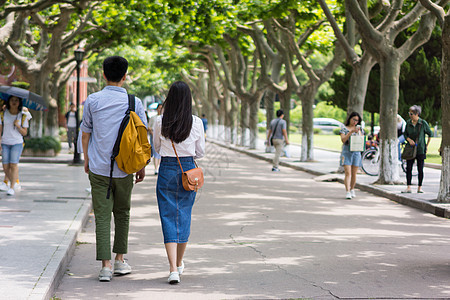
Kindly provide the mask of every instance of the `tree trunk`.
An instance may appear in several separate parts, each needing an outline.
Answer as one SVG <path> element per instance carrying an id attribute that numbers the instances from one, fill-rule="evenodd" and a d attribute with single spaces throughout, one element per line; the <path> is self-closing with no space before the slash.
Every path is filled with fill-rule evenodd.
<path id="1" fill-rule="evenodd" d="M 287 88 L 283 93 L 279 94 L 280 102 L 281 109 L 282 109 L 284 114 L 284 118 L 283 118 L 286 122 L 286 130 L 288 135 L 289 135 L 290 121 L 290 110 L 291 106 L 290 102 L 292 94 L 292 93 L 291 89 Z"/>
<path id="2" fill-rule="evenodd" d="M 274 105 L 276 98 L 276 94 L 273 90 L 269 89 L 268 89 L 265 95 L 266 120 L 266 130 L 269 130 L 271 121 L 275 118 Z M 280 76 L 281 70 L 283 66 L 282 60 L 278 57 L 273 60 L 271 79 L 274 83 L 278 84 L 280 81 Z"/>
<path id="3" fill-rule="evenodd" d="M 251 102 L 250 105 L 249 123 L 250 135 L 250 141 L 249 148 L 252 149 L 256 149 L 257 141 L 258 127 L 257 129 L 258 117 L 258 112 L 260 104 L 260 100 L 258 97 L 258 99 Z"/>
<path id="4" fill-rule="evenodd" d="M 369 54 L 365 54 L 358 65 L 353 66 L 352 74 L 349 85 L 349 92 L 348 99 L 347 114 L 350 114 L 352 112 L 358 112 L 362 117 L 363 113 L 365 100 L 369 78 L 371 70 L 376 63 L 375 58 Z"/>
<path id="5" fill-rule="evenodd" d="M 389 55 L 380 59 L 380 77 L 381 82 L 380 103 L 380 132 L 381 152 L 379 177 L 377 181 L 378 184 L 394 184 L 399 183 L 398 150 L 398 144 L 396 124 L 397 120 L 399 88 L 399 81 L 401 61 L 399 59 L 396 51 L 392 51 L 391 55 Z"/>
<path id="6" fill-rule="evenodd" d="M 301 155 L 300 160 L 304 162 L 310 161 L 314 161 L 313 148 L 313 122 L 314 112 L 313 110 L 314 100 L 318 87 L 314 85 L 310 82 L 306 89 L 303 93 L 299 94 L 300 99 L 302 99 L 302 136 Z"/>
<path id="7" fill-rule="evenodd" d="M 440 185 L 437 200 L 439 202 L 450 203 L 450 13 L 448 13 L 445 18 L 442 34 L 442 52 L 441 77 L 442 101 L 441 105 L 442 111 L 442 140 L 441 145 L 442 165 Z"/>
<path id="8" fill-rule="evenodd" d="M 50 106 L 50 104 L 48 110 L 45 114 L 45 118 L 46 124 L 44 128 L 44 134 L 45 136 L 49 136 L 58 137 L 59 135 L 59 131 L 57 119 L 58 117 L 58 107 Z"/>
<path id="9" fill-rule="evenodd" d="M 238 143 L 237 124 L 238 109 L 236 96 L 233 94 L 230 98 L 231 109 L 228 115 L 229 116 L 230 128 L 230 141 L 233 145 Z"/>
<path id="10" fill-rule="evenodd" d="M 270 123 L 274 118 L 275 117 L 274 106 L 276 95 L 277 94 L 273 91 L 269 89 L 270 90 L 267 90 L 264 96 L 264 103 L 266 111 L 266 129 L 267 131 L 270 127 Z"/>
<path id="11" fill-rule="evenodd" d="M 247 101 L 245 100 L 241 100 L 240 122 L 241 135 L 241 138 L 240 145 L 245 147 L 248 143 L 248 135 L 247 137 L 248 129 L 249 110 L 249 106 Z"/>

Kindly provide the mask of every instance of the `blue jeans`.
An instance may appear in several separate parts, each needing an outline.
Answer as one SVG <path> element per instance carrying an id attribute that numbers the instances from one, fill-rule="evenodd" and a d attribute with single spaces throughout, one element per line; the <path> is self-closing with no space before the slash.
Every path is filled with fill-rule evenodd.
<path id="1" fill-rule="evenodd" d="M 23 150 L 23 143 L 12 145 L 2 144 L 2 163 L 5 164 L 10 164 L 10 163 L 14 164 L 18 164 L 19 162 L 20 157 Z"/>
<path id="2" fill-rule="evenodd" d="M 185 243 L 189 241 L 192 208 L 195 200 L 196 192 L 184 190 L 182 183 L 182 173 L 176 157 L 162 157 L 157 180 L 157 198 L 159 211 L 164 239 L 164 243 Z M 179 157 L 184 171 L 195 168 L 193 157 Z"/>
<path id="3" fill-rule="evenodd" d="M 341 155 L 340 166 L 349 165 L 360 167 L 361 165 L 361 152 L 350 151 L 350 146 L 346 144 L 344 144 L 342 150 Z"/>

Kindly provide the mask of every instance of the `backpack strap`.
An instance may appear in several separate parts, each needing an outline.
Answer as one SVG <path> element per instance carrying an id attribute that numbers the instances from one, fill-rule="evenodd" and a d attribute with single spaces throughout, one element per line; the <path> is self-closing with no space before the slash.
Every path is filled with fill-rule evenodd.
<path id="1" fill-rule="evenodd" d="M 128 108 L 125 113 L 125 115 L 121 123 L 116 141 L 115 142 L 111 157 L 110 158 L 110 175 L 109 182 L 106 199 L 110 199 L 110 194 L 112 187 L 112 183 L 114 164 L 116 156 L 119 154 L 120 148 L 120 144 L 124 129 L 125 129 L 128 124 L 130 116 L 130 112 L 136 110 L 134 109 L 135 105 L 135 96 L 133 95 L 128 94 Z"/>
<path id="2" fill-rule="evenodd" d="M 3 125 L 4 121 L 4 111 L 1 111 L 0 113 L 1 121 L 1 125 Z"/>
<path id="3" fill-rule="evenodd" d="M 22 112 L 21 124 L 22 128 L 27 117 L 27 115 Z"/>

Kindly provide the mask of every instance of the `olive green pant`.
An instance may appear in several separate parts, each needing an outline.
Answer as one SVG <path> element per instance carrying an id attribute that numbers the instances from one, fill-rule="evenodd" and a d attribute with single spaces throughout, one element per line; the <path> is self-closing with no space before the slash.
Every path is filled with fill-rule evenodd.
<path id="1" fill-rule="evenodd" d="M 96 260 L 111 260 L 111 215 L 114 214 L 114 222 L 115 228 L 114 239 L 114 243 L 112 252 L 120 254 L 127 254 L 128 240 L 130 214 L 131 200 L 131 193 L 133 186 L 133 173 L 123 178 L 112 178 L 112 187 L 109 200 L 106 198 L 109 182 L 109 177 L 99 175 L 89 172 L 89 176 L 92 192 L 92 198 L 95 218 L 96 230 Z"/>

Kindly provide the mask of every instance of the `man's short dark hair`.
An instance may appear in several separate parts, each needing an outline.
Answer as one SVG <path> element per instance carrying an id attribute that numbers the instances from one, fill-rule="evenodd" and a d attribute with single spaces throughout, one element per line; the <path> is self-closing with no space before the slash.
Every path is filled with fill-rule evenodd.
<path id="1" fill-rule="evenodd" d="M 128 61 L 124 58 L 120 56 L 112 56 L 106 58 L 103 63 L 103 69 L 105 76 L 108 81 L 115 82 L 120 82 L 120 81 L 126 73 L 127 71 L 128 65 Z"/>
<path id="2" fill-rule="evenodd" d="M 284 115 L 284 113 L 282 109 L 278 109 L 280 110 L 277 110 L 276 115 L 277 117 L 281 117 L 279 116 Z"/>

